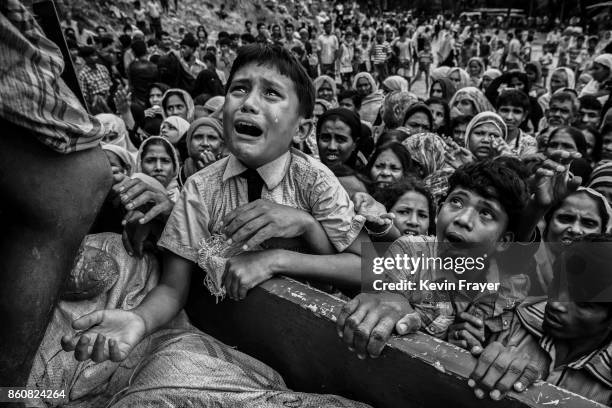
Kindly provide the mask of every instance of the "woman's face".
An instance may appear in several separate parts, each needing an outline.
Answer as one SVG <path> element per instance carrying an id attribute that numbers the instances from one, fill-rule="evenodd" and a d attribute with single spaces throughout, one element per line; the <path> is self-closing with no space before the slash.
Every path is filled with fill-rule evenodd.
<path id="1" fill-rule="evenodd" d="M 573 240 L 587 234 L 600 233 L 602 228 L 602 220 L 597 202 L 585 193 L 572 194 L 564 200 L 562 204 L 553 214 L 547 226 L 547 230 L 546 241 L 567 244 Z"/>
<path id="2" fill-rule="evenodd" d="M 517 76 L 511 78 L 509 86 L 510 87 L 517 90 L 525 92 L 526 83 L 525 85 Z"/>
<path id="3" fill-rule="evenodd" d="M 554 134 L 549 141 L 546 150 L 547 155 L 549 155 L 553 152 L 557 150 L 562 150 L 570 152 L 577 152 L 577 147 L 575 142 L 569 133 L 565 129 L 561 129 Z"/>
<path id="4" fill-rule="evenodd" d="M 161 90 L 161 89 L 154 87 L 150 90 L 149 97 L 149 102 L 151 106 L 152 107 L 157 106 L 161 106 L 161 103 L 163 94 Z"/>
<path id="5" fill-rule="evenodd" d="M 177 116 L 181 117 L 187 121 L 187 108 L 185 103 L 182 98 L 176 95 L 172 95 L 167 99 L 165 108 L 167 116 Z"/>
<path id="6" fill-rule="evenodd" d="M 461 87 L 461 76 L 459 72 L 458 71 L 454 71 L 448 76 L 455 85 L 457 89 L 460 89 Z"/>
<path id="7" fill-rule="evenodd" d="M 500 130 L 494 125 L 490 123 L 485 123 L 475 127 L 469 136 L 468 143 L 468 148 L 479 160 L 490 158 L 494 154 L 493 145 L 493 139 L 502 137 Z"/>
<path id="8" fill-rule="evenodd" d="M 209 126 L 203 125 L 197 128 L 193 133 L 190 142 L 189 150 L 191 153 L 191 157 L 196 160 L 199 159 L 202 153 L 209 152 L 216 156 L 221 153 L 221 150 L 223 146 L 223 140 L 216 130 Z"/>
<path id="9" fill-rule="evenodd" d="M 156 179 L 166 188 L 170 182 L 175 171 L 173 161 L 171 157 L 163 146 L 159 145 L 150 145 L 145 148 L 141 161 L 141 166 L 143 173 L 148 175 Z"/>
<path id="10" fill-rule="evenodd" d="M 492 81 L 492 79 L 488 76 L 484 76 L 483 75 L 481 84 L 481 88 L 483 91 L 486 90 L 488 88 Z"/>
<path id="11" fill-rule="evenodd" d="M 551 77 L 550 84 L 551 89 L 552 93 L 556 92 L 559 89 L 564 88 L 568 86 L 568 81 L 567 74 L 563 71 L 554 71 Z"/>
<path id="12" fill-rule="evenodd" d="M 405 120 L 404 126 L 409 130 L 411 135 L 418 134 L 418 133 L 427 132 L 431 131 L 431 123 L 428 117 L 425 113 L 421 112 L 415 112 Z"/>
<path id="13" fill-rule="evenodd" d="M 394 224 L 403 235 L 427 235 L 429 228 L 431 213 L 430 215 L 428 200 L 423 194 L 415 191 L 408 191 L 399 199 L 391 209 L 390 212 L 395 215 Z"/>
<path id="14" fill-rule="evenodd" d="M 356 84 L 357 91 L 362 97 L 368 95 L 372 93 L 372 85 L 366 78 L 362 77 L 360 78 L 359 78 Z"/>
<path id="15" fill-rule="evenodd" d="M 333 98 L 333 92 L 331 86 L 326 82 L 321 85 L 321 86 L 318 91 L 317 97 L 326 100 L 330 102 L 332 102 Z"/>
<path id="16" fill-rule="evenodd" d="M 434 120 L 434 124 L 433 128 L 434 131 L 438 131 L 438 130 L 446 125 L 445 121 L 444 108 L 442 105 L 438 104 L 430 104 L 429 107 L 432 113 Z"/>
<path id="17" fill-rule="evenodd" d="M 599 82 L 603 82 L 607 80 L 609 78 L 610 74 L 610 69 L 607 67 L 599 63 L 595 62 L 593 64 L 590 72 L 594 80 L 598 81 Z"/>
<path id="18" fill-rule="evenodd" d="M 115 153 L 108 150 L 103 150 L 108 159 L 112 169 L 113 175 L 122 174 L 127 175 L 130 169 L 126 167 L 122 160 Z"/>
<path id="19" fill-rule="evenodd" d="M 475 116 L 477 114 L 475 106 L 473 102 L 467 98 L 463 97 L 464 98 L 458 98 L 455 102 L 451 110 L 451 117 L 455 117 L 463 115 L 471 116 Z"/>
<path id="20" fill-rule="evenodd" d="M 531 83 L 535 83 L 537 78 L 537 74 L 533 69 L 529 69 L 525 71 L 526 74 L 528 79 Z"/>
<path id="21" fill-rule="evenodd" d="M 432 86 L 430 97 L 444 98 L 443 91 L 442 86 L 439 82 L 435 82 Z"/>
<path id="22" fill-rule="evenodd" d="M 179 131 L 178 130 L 174 125 L 169 122 L 166 121 L 162 123 L 160 130 L 160 135 L 170 140 L 177 140 L 179 135 Z"/>
<path id="23" fill-rule="evenodd" d="M 479 64 L 477 62 L 473 61 L 468 65 L 469 75 L 472 77 L 476 77 L 481 74 L 481 68 Z"/>
<path id="24" fill-rule="evenodd" d="M 403 177 L 404 169 L 398 157 L 390 150 L 385 150 L 377 157 L 371 169 L 370 176 L 375 183 L 377 188 L 383 188 L 398 181 Z"/>
<path id="25" fill-rule="evenodd" d="M 322 125 L 317 141 L 321 161 L 330 168 L 343 164 L 349 159 L 356 147 L 355 143 L 351 135 L 351 129 L 343 122 L 339 120 L 333 121 L 327 120 Z"/>

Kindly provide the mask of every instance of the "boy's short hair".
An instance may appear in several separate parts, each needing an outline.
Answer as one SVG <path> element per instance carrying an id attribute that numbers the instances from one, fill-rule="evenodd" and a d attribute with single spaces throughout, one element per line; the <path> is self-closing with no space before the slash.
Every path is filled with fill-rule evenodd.
<path id="1" fill-rule="evenodd" d="M 202 57 L 202 61 L 205 63 L 209 63 L 216 67 L 217 63 L 217 59 L 215 54 L 208 52 Z"/>
<path id="2" fill-rule="evenodd" d="M 288 23 L 286 24 L 285 25 L 285 31 L 288 28 L 290 28 L 294 30 L 295 32 L 295 27 L 292 23 Z"/>
<path id="3" fill-rule="evenodd" d="M 376 35 L 384 35 L 385 33 L 384 29 L 382 28 L 378 28 L 376 31 Z"/>
<path id="4" fill-rule="evenodd" d="M 493 199 L 499 202 L 508 217 L 507 231 L 515 233 L 529 198 L 529 189 L 525 180 L 528 176 L 526 169 L 518 159 L 510 157 L 498 157 L 500 158 L 478 161 L 461 166 L 450 176 L 448 194 L 457 188 L 461 187 L 471 191 L 487 199 Z"/>
<path id="5" fill-rule="evenodd" d="M 531 104 L 528 95 L 523 92 L 523 91 L 512 89 L 503 91 L 498 97 L 496 101 L 496 109 L 498 109 L 502 106 L 510 106 L 519 107 L 523 109 L 525 113 L 529 113 L 531 109 Z"/>
<path id="6" fill-rule="evenodd" d="M 267 65 L 276 68 L 280 74 L 290 78 L 294 85 L 299 103 L 299 114 L 305 118 L 311 118 L 313 113 L 315 98 L 315 91 L 313 83 L 301 63 L 294 57 L 290 51 L 279 45 L 275 44 L 262 44 L 259 43 L 242 46 L 239 50 L 230 71 L 227 81 L 225 92 L 227 95 L 234 76 L 239 69 L 246 65 L 253 63 L 260 65 Z"/>
<path id="7" fill-rule="evenodd" d="M 359 95 L 357 91 L 350 89 L 343 91 L 338 95 L 338 102 L 340 102 L 344 99 L 351 99 L 357 110 L 361 109 L 361 103 L 362 99 L 360 95 Z"/>
<path id="8" fill-rule="evenodd" d="M 231 43 L 231 41 L 229 37 L 223 37 L 218 40 L 218 44 L 220 47 L 223 46 L 229 46 Z"/>
<path id="9" fill-rule="evenodd" d="M 579 98 L 580 108 L 585 109 L 591 110 L 595 110 L 599 112 L 601 112 L 603 106 L 602 105 L 598 98 L 593 95 L 585 95 Z"/>

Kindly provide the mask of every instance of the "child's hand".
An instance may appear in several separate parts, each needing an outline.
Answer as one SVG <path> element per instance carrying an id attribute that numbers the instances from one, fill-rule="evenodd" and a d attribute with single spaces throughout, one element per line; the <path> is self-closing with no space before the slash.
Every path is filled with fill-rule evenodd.
<path id="1" fill-rule="evenodd" d="M 510 147 L 505 140 L 500 137 L 494 137 L 492 140 L 492 145 L 493 151 L 497 152 L 496 153 L 496 156 L 509 155 L 513 155 L 512 149 Z"/>
<path id="2" fill-rule="evenodd" d="M 273 267 L 276 262 L 278 251 L 274 250 L 268 250 L 264 251 L 256 251 L 243 253 L 230 258 L 227 262 L 225 272 L 222 281 L 228 295 L 232 300 L 243 300 L 249 290 L 261 283 L 271 278 L 274 274 Z"/>
<path id="3" fill-rule="evenodd" d="M 114 102 L 117 110 L 120 114 L 127 113 L 130 108 L 131 94 L 128 88 L 119 87 L 116 92 L 114 96 Z"/>
<path id="4" fill-rule="evenodd" d="M 366 228 L 371 231 L 376 232 L 380 230 L 384 230 L 388 225 L 392 223 L 395 217 L 394 214 L 387 213 L 385 207 L 368 194 L 363 192 L 357 192 L 351 197 L 354 204 L 356 213 L 362 215 L 366 218 Z"/>
<path id="5" fill-rule="evenodd" d="M 570 152 L 558 150 L 553 152 L 536 172 L 532 180 L 532 189 L 534 196 L 535 205 L 541 208 L 547 208 L 558 202 L 577 189 L 581 182 L 581 177 L 573 177 L 569 171 L 569 167 L 572 160 L 577 159 L 581 157 L 580 153 L 574 152 Z"/>
<path id="6" fill-rule="evenodd" d="M 481 354 L 483 350 L 483 345 L 486 339 L 485 338 L 484 326 L 482 320 L 466 312 L 461 312 L 458 316 L 462 322 L 451 325 L 448 330 L 448 341 L 453 344 L 469 351 L 474 355 L 477 356 Z"/>
<path id="7" fill-rule="evenodd" d="M 135 346 L 142 340 L 146 332 L 146 326 L 143 318 L 134 312 L 117 309 L 96 311 L 81 317 L 72 323 L 72 327 L 76 330 L 81 330 L 74 335 L 64 335 L 61 340 L 62 347 L 66 352 L 74 351 L 75 360 L 82 361 L 91 359 L 96 362 L 102 362 L 108 360 L 116 362 L 124 360 Z"/>
<path id="8" fill-rule="evenodd" d="M 244 242 L 243 249 L 253 248 L 272 238 L 293 238 L 302 236 L 316 221 L 311 215 L 304 211 L 291 207 L 260 199 L 237 208 L 226 215 L 222 220 L 223 232 L 228 238 L 229 243 L 236 242 Z"/>

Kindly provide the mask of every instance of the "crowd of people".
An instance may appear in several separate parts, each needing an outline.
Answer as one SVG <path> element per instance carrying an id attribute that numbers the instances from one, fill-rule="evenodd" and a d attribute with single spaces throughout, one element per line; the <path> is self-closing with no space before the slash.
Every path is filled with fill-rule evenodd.
<path id="1" fill-rule="evenodd" d="M 79 317 L 62 339 L 62 347 L 81 361 L 124 361 L 142 340 L 162 330 L 184 307 L 189 315 L 197 314 L 196 299 L 207 290 L 219 298 L 244 299 L 252 288 L 275 275 L 287 275 L 344 296 L 348 300 L 337 320 L 339 337 L 360 358 L 377 357 L 392 334 L 403 335 L 420 330 L 470 351 L 479 360 L 469 382 L 478 398 L 500 399 L 512 389 L 520 392 L 540 378 L 606 405 L 612 404 L 612 299 L 596 300 L 598 291 L 611 285 L 607 272 L 612 252 L 597 249 L 612 241 L 612 52 L 609 33 L 587 37 L 578 31 L 549 33 L 539 54 L 534 43 L 541 33 L 484 28 L 446 16 L 420 20 L 402 11 L 387 19 L 365 17 L 355 6 L 336 9 L 321 24 L 247 21 L 237 32 L 219 32 L 213 42 L 204 24 L 192 32 L 181 27 L 176 34 L 161 24 L 168 7 L 151 0 L 144 7 L 136 0 L 133 15 L 116 31 L 99 25 L 93 32 L 82 28 L 68 11 L 61 22 L 92 122 L 100 127 L 101 144 L 113 172 L 113 186 L 89 234 L 114 233 L 132 259 L 160 258 L 160 280 L 133 307 L 104 305 Z M 361 244 L 389 242 L 388 256 L 461 256 L 477 247 L 490 260 L 474 281 L 500 283 L 501 289 L 466 299 L 447 292 L 409 291 L 361 293 Z M 397 267 L 384 275 L 387 282 L 458 279 L 452 269 L 436 268 L 411 271 Z M 501 258 L 516 251 L 519 244 L 520 267 L 505 268 Z M 142 393 L 126 395 L 124 405 L 133 399 L 159 397 Z M 575 272 L 576 256 L 588 265 Z M 225 394 L 220 401 L 231 405 Z"/>

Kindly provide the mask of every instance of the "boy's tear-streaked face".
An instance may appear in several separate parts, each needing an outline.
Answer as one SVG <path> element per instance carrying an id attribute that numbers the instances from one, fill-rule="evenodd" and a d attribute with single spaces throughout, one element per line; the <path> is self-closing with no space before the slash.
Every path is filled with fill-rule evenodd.
<path id="1" fill-rule="evenodd" d="M 223 113 L 224 132 L 229 150 L 246 165 L 252 168 L 256 168 L 272 161 L 286 152 L 298 130 L 299 120 L 299 102 L 294 84 L 291 79 L 279 73 L 277 69 L 267 64 L 263 65 L 252 63 L 244 66 L 235 73 L 226 96 Z"/>

